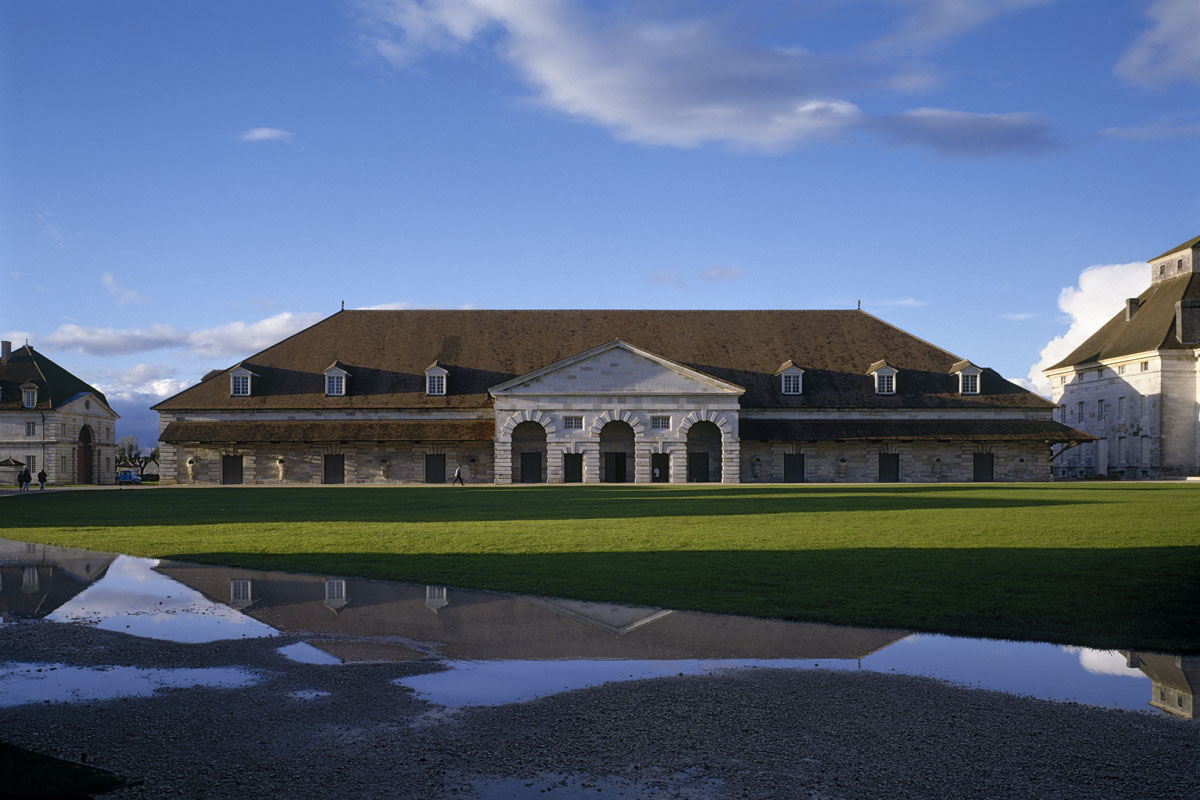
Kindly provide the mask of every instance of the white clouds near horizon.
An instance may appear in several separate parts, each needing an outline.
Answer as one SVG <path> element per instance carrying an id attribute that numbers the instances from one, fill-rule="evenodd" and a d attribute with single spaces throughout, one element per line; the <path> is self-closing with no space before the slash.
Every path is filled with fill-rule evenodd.
<path id="1" fill-rule="evenodd" d="M 257 127 L 240 132 L 237 136 L 238 140 L 244 142 L 265 142 L 276 141 L 289 142 L 294 139 L 294 134 L 289 131 L 277 128 L 267 127 Z"/>
<path id="2" fill-rule="evenodd" d="M 620 140 L 687 148 L 715 142 L 774 153 L 857 129 L 872 130 L 899 144 L 922 144 L 942 153 L 977 156 L 1001 153 L 1034 153 L 1054 146 L 1048 123 L 1031 113 L 980 113 L 924 107 L 900 114 L 870 115 L 844 96 L 852 92 L 904 94 L 938 84 L 941 78 L 923 62 L 926 51 L 997 17 L 1043 4 L 1047 0 L 926 0 L 900 21 L 894 33 L 832 52 L 816 52 L 799 45 L 765 44 L 760 37 L 776 34 L 750 12 L 733 8 L 717 11 L 702 4 L 596 7 L 569 0 L 359 0 L 361 39 L 370 53 L 395 67 L 407 67 L 429 53 L 455 51 L 482 39 L 494 44 L 500 57 L 512 65 L 534 92 L 534 101 L 541 106 L 608 129 Z M 795 10 L 779 7 L 781 16 L 795 16 Z"/>
<path id="3" fill-rule="evenodd" d="M 237 321 L 205 329 L 189 330 L 163 324 L 155 324 L 144 328 L 120 329 L 105 327 L 87 327 L 74 324 L 62 325 L 43 339 L 47 345 L 85 355 L 108 356 L 126 355 L 168 348 L 182 348 L 202 357 L 218 357 L 247 356 L 265 348 L 316 322 L 325 315 L 318 313 L 300 313 L 284 312 L 253 323 Z"/>
<path id="4" fill-rule="evenodd" d="M 1037 362 L 1031 366 L 1023 384 L 1046 396 L 1050 396 L 1051 384 L 1041 371 L 1060 361 L 1121 310 L 1125 299 L 1139 296 L 1145 289 L 1149 279 L 1149 268 L 1145 262 L 1090 266 L 1081 272 L 1076 286 L 1064 287 L 1059 294 L 1058 307 L 1068 318 L 1069 326 L 1066 332 L 1055 337 L 1041 349 Z"/>

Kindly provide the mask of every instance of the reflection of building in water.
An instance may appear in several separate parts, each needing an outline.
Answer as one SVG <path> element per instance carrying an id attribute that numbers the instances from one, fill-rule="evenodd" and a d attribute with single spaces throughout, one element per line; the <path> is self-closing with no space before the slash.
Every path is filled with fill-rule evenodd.
<path id="1" fill-rule="evenodd" d="M 0 539 L 0 619 L 27 617 L 44 618 L 79 593 L 91 583 L 103 576 L 115 556 L 86 550 L 46 546 L 38 544 Z"/>
<path id="2" fill-rule="evenodd" d="M 860 659 L 905 637 L 905 632 L 851 628 L 546 598 L 537 598 L 358 579 L 347 579 L 163 563 L 156 570 L 218 602 L 226 603 L 279 630 L 314 633 L 309 643 L 343 660 L 407 660 L 423 657 L 432 651 L 445 658 L 486 660 L 747 658 Z"/>
<path id="3" fill-rule="evenodd" d="M 1129 667 L 1139 669 L 1152 680 L 1152 693 L 1150 705 L 1163 711 L 1190 719 L 1195 718 L 1195 691 L 1200 684 L 1200 655 L 1187 655 L 1181 656 L 1166 654 L 1129 651 L 1119 651 L 1125 656 Z"/>

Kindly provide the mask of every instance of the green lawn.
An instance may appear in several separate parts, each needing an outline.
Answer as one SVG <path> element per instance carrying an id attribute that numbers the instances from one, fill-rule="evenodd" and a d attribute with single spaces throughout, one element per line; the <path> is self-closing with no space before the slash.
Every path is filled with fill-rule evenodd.
<path id="1" fill-rule="evenodd" d="M 246 567 L 385 578 L 709 611 L 986 636 L 1054 641 L 1097 647 L 1200 652 L 1200 485 L 1123 483 L 1059 485 L 636 486 L 221 489 L 152 488 L 31 494 L 0 499 L 0 536 L 53 544 Z"/>

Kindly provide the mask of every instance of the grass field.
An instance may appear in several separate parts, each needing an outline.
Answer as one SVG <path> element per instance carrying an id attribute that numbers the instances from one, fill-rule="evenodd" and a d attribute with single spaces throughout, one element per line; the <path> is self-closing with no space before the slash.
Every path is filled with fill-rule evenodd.
<path id="1" fill-rule="evenodd" d="M 123 553 L 258 568 L 372 577 L 688 609 L 993 637 L 1054 641 L 1095 647 L 1200 652 L 1200 486 L 1173 484 L 1094 484 L 1063 485 L 633 486 L 322 488 L 162 488 L 42 493 L 0 498 L 0 536 Z"/>

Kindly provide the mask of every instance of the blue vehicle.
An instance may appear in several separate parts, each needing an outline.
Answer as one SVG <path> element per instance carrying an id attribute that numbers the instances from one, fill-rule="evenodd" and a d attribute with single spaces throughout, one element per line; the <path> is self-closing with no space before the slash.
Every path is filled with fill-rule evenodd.
<path id="1" fill-rule="evenodd" d="M 142 483 L 142 478 L 132 469 L 120 469 L 117 473 L 117 483 L 134 485 Z"/>

